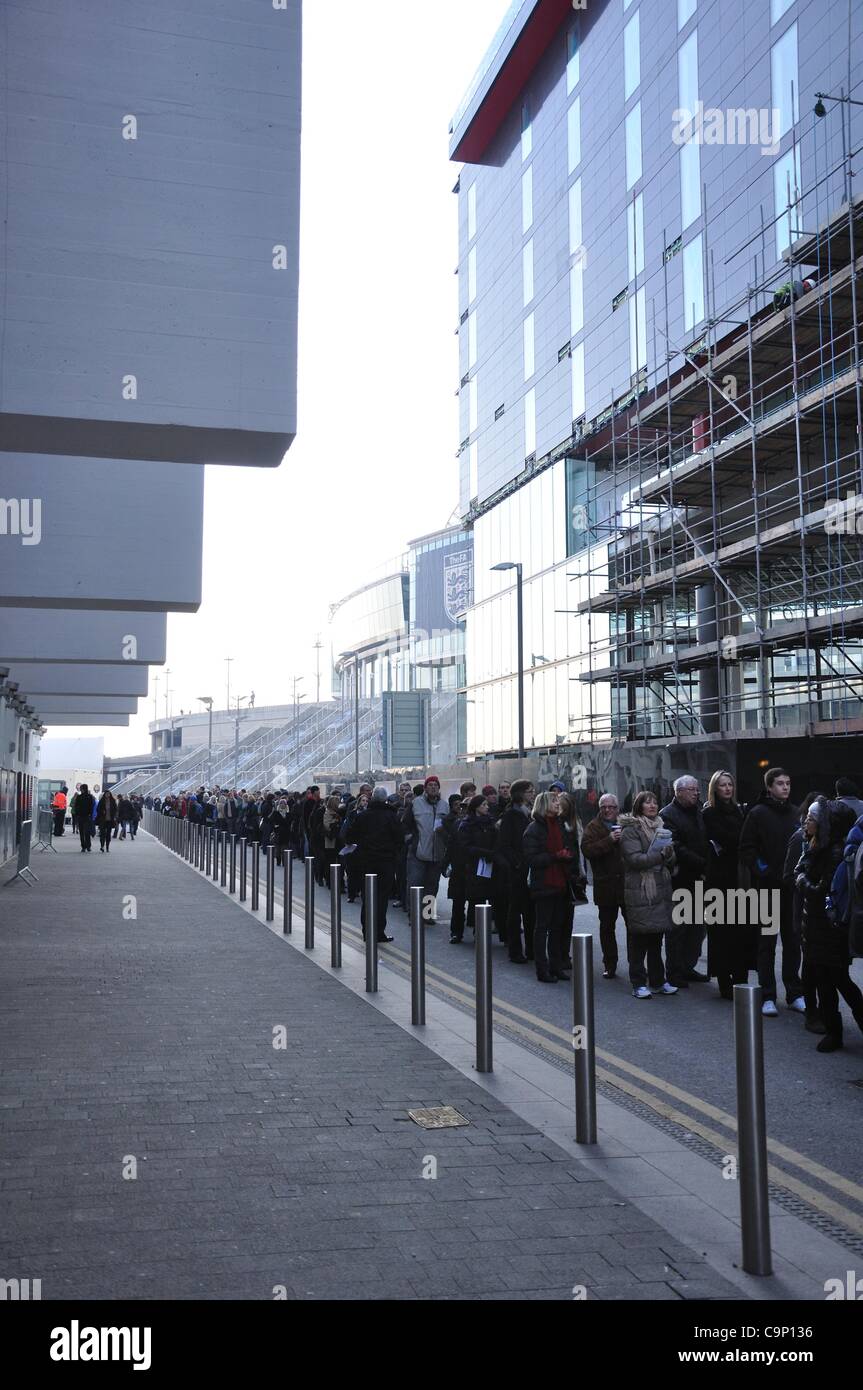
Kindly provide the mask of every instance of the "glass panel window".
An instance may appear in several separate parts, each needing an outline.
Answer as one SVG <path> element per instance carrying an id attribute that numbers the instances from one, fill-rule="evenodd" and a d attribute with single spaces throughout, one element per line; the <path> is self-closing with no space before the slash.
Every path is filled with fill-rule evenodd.
<path id="1" fill-rule="evenodd" d="M 626 184 L 628 191 L 640 179 L 642 171 L 641 112 L 639 101 L 625 117 Z"/>
<path id="2" fill-rule="evenodd" d="M 685 246 L 682 253 L 683 268 L 684 326 L 686 331 L 690 331 L 704 319 L 704 296 L 702 246 L 702 237 L 700 234 Z"/>
<path id="3" fill-rule="evenodd" d="M 467 198 L 468 216 L 468 241 L 472 240 L 476 234 L 476 182 L 474 181 L 468 190 Z"/>
<path id="4" fill-rule="evenodd" d="M 469 500 L 473 500 L 478 494 L 478 444 L 475 442 L 470 445 L 469 454 L 468 485 L 468 492 Z"/>
<path id="5" fill-rule="evenodd" d="M 680 169 L 682 230 L 686 230 L 701 213 L 700 147 L 694 139 L 680 145 Z"/>
<path id="6" fill-rule="evenodd" d="M 800 150 L 798 145 L 796 152 L 797 157 L 795 162 L 795 150 L 789 150 L 774 163 L 774 208 L 776 219 L 776 259 L 780 260 L 784 251 L 789 247 L 793 238 L 798 235 L 798 214 L 793 210 L 799 201 L 801 186 Z"/>
<path id="7" fill-rule="evenodd" d="M 528 166 L 522 176 L 522 229 L 525 234 L 533 224 L 533 191 L 532 166 Z"/>
<path id="8" fill-rule="evenodd" d="M 627 207 L 628 249 L 628 278 L 631 283 L 644 269 L 644 237 L 643 196 L 640 192 L 634 200 L 629 201 Z"/>
<path id="9" fill-rule="evenodd" d="M 629 301 L 630 329 L 630 371 L 633 376 L 643 367 L 647 366 L 647 346 L 645 299 L 645 290 L 642 286 Z"/>
<path id="10" fill-rule="evenodd" d="M 534 297 L 534 247 L 533 238 L 523 246 L 523 305 L 527 306 Z"/>
<path id="11" fill-rule="evenodd" d="M 525 395 L 525 457 L 536 452 L 536 396 L 535 389 L 531 388 Z"/>
<path id="12" fill-rule="evenodd" d="M 535 373 L 535 325 L 534 314 L 532 313 L 524 320 L 523 330 L 524 379 L 529 379 Z"/>
<path id="13" fill-rule="evenodd" d="M 568 172 L 572 174 L 580 162 L 581 158 L 580 131 L 580 98 L 576 97 L 569 108 L 567 117 L 568 147 Z"/>
<path id="14" fill-rule="evenodd" d="M 568 31 L 567 40 L 567 95 L 573 91 L 580 78 L 580 62 L 579 55 L 580 33 L 579 24 L 577 20 Z"/>
<path id="15" fill-rule="evenodd" d="M 521 148 L 522 160 L 528 159 L 532 151 L 532 121 L 530 104 L 527 102 L 522 105 L 522 117 Z"/>
<path id="16" fill-rule="evenodd" d="M 678 30 L 681 30 L 695 12 L 696 8 L 696 0 L 678 0 Z"/>
<path id="17" fill-rule="evenodd" d="M 477 377 L 475 376 L 470 380 L 468 388 L 469 396 L 469 434 L 472 434 L 477 429 L 478 415 L 478 399 Z"/>
<path id="18" fill-rule="evenodd" d="M 581 263 L 578 262 L 571 267 L 570 277 L 571 336 L 578 334 L 584 326 L 583 301 L 583 272 Z"/>
<path id="19" fill-rule="evenodd" d="M 471 368 L 475 365 L 477 357 L 477 316 L 475 312 L 469 316 L 468 325 L 468 367 Z"/>
<path id="20" fill-rule="evenodd" d="M 477 249 L 475 245 L 469 252 L 468 257 L 468 303 L 470 304 L 475 300 L 477 292 Z"/>
<path id="21" fill-rule="evenodd" d="M 640 32 L 639 11 L 636 12 L 624 28 L 624 95 L 627 100 L 640 84 Z"/>
<path id="22" fill-rule="evenodd" d="M 697 30 L 693 30 L 692 34 L 681 46 L 678 52 L 678 105 L 694 117 L 697 111 L 698 93 L 698 75 Z"/>
<path id="23" fill-rule="evenodd" d="M 774 139 L 780 139 L 799 118 L 799 94 L 797 28 L 796 23 L 788 29 L 771 49 L 771 78 L 772 110 L 778 112 L 778 128 L 773 131 Z"/>
<path id="24" fill-rule="evenodd" d="M 771 9 L 770 14 L 771 20 L 771 24 L 774 24 L 787 12 L 794 0 L 771 0 Z"/>
<path id="25" fill-rule="evenodd" d="M 572 351 L 572 417 L 575 421 L 585 414 L 585 380 L 584 357 L 584 343 L 579 343 Z"/>
<path id="26" fill-rule="evenodd" d="M 570 255 L 578 255 L 582 248 L 582 213 L 581 180 L 577 179 L 569 191 L 569 243 Z"/>

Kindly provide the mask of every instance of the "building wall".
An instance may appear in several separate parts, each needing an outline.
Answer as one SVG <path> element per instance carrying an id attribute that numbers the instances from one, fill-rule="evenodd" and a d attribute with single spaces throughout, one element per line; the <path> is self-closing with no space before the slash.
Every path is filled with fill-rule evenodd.
<path id="1" fill-rule="evenodd" d="M 848 0 L 794 0 L 741 0 L 607 0 L 569 18 L 548 48 L 480 165 L 462 167 L 459 183 L 460 504 L 464 515 L 525 474 L 525 463 L 557 449 L 614 403 L 684 364 L 681 353 L 755 281 L 778 271 L 788 231 L 784 174 L 793 168 L 795 136 L 804 199 L 793 222 L 810 231 L 844 200 L 843 171 L 826 175 L 842 156 L 840 116 L 819 120 L 812 115 L 816 91 L 848 90 Z M 561 461 L 476 519 L 476 599 L 467 621 L 468 752 L 512 748 L 516 745 L 515 594 L 512 575 L 487 573 L 497 560 L 522 560 L 525 576 L 526 727 L 528 744 L 541 747 L 579 734 L 592 708 L 609 696 L 579 683 L 588 619 L 566 612 L 587 596 L 587 552 L 572 530 L 571 511 L 580 489 L 575 465 Z M 674 112 L 697 101 L 709 108 L 763 110 L 768 138 L 776 131 L 770 111 L 788 114 L 778 147 L 765 155 L 760 142 L 676 144 Z M 852 3 L 851 84 L 863 79 L 863 7 Z M 641 174 L 628 178 L 626 132 L 640 110 Z M 854 107 L 852 144 L 863 139 L 863 112 Z M 598 569 L 604 545 L 594 546 L 592 568 Z M 791 78 L 799 119 L 791 123 Z M 625 64 L 625 44 L 640 62 Z M 531 669 L 532 654 L 550 658 Z M 530 246 L 532 285 L 524 261 Z M 609 621 L 595 615 L 593 633 Z M 530 207 L 522 196 L 530 180 Z"/>

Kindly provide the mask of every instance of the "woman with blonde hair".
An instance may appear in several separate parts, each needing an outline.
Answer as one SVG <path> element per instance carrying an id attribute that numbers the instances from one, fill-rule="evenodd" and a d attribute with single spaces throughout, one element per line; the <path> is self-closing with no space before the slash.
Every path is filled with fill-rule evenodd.
<path id="1" fill-rule="evenodd" d="M 705 892 L 715 888 L 725 895 L 746 885 L 740 882 L 739 845 L 744 816 L 736 800 L 734 776 L 728 770 L 718 770 L 710 779 L 703 817 L 705 832 L 708 838 L 708 858 L 705 876 Z M 737 913 L 725 912 L 720 914 L 726 921 L 707 926 L 708 956 L 708 976 L 716 978 L 721 996 L 730 1001 L 733 997 L 733 985 L 747 983 L 750 969 L 755 969 L 757 964 L 758 923 L 737 922 Z"/>
<path id="2" fill-rule="evenodd" d="M 537 978 L 542 982 L 550 983 L 570 979 L 566 964 L 567 947 L 565 943 L 572 917 L 572 903 L 570 881 L 574 857 L 571 834 L 566 830 L 560 815 L 560 799 L 557 792 L 539 793 L 535 800 L 530 823 L 525 831 L 522 843 L 523 858 L 528 870 L 528 885 L 535 910 L 534 947 Z"/>

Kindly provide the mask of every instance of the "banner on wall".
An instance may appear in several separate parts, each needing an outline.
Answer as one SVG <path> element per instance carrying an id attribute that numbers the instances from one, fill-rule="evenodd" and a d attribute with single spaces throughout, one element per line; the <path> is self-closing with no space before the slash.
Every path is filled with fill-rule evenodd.
<path id="1" fill-rule="evenodd" d="M 419 553 L 416 558 L 415 575 L 415 630 L 429 634 L 451 631 L 458 627 L 473 599 L 473 537 L 462 539 L 449 545 Z"/>

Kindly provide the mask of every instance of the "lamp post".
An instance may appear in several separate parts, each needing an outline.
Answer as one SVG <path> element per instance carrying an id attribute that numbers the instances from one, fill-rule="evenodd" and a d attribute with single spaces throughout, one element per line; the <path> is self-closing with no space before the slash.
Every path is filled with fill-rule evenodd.
<path id="1" fill-rule="evenodd" d="M 210 788 L 212 781 L 212 723 L 213 697 L 196 697 L 200 702 L 205 704 L 208 709 L 208 747 L 207 770 L 207 787 Z"/>
<path id="2" fill-rule="evenodd" d="M 248 699 L 248 695 L 243 697 L 237 697 L 235 724 L 234 759 L 233 789 L 236 789 L 238 778 L 238 755 L 239 735 L 240 713 L 240 706 L 242 701 Z"/>
<path id="3" fill-rule="evenodd" d="M 521 562 L 505 561 L 490 567 L 494 571 L 516 570 L 517 620 L 517 659 L 518 681 L 518 757 L 523 760 L 525 756 L 524 716 L 524 665 L 523 642 L 523 572 Z"/>
<path id="4" fill-rule="evenodd" d="M 302 694 L 298 696 L 297 689 L 299 685 L 303 683 L 305 677 L 292 677 L 293 693 L 294 721 L 295 725 L 295 755 L 298 764 L 299 762 L 300 743 L 299 726 L 299 702 L 306 697 Z"/>
<path id="5" fill-rule="evenodd" d="M 354 650 L 343 653 L 344 658 L 353 658 L 354 684 L 354 712 L 355 776 L 359 777 L 360 770 L 359 713 L 359 653 Z"/>

